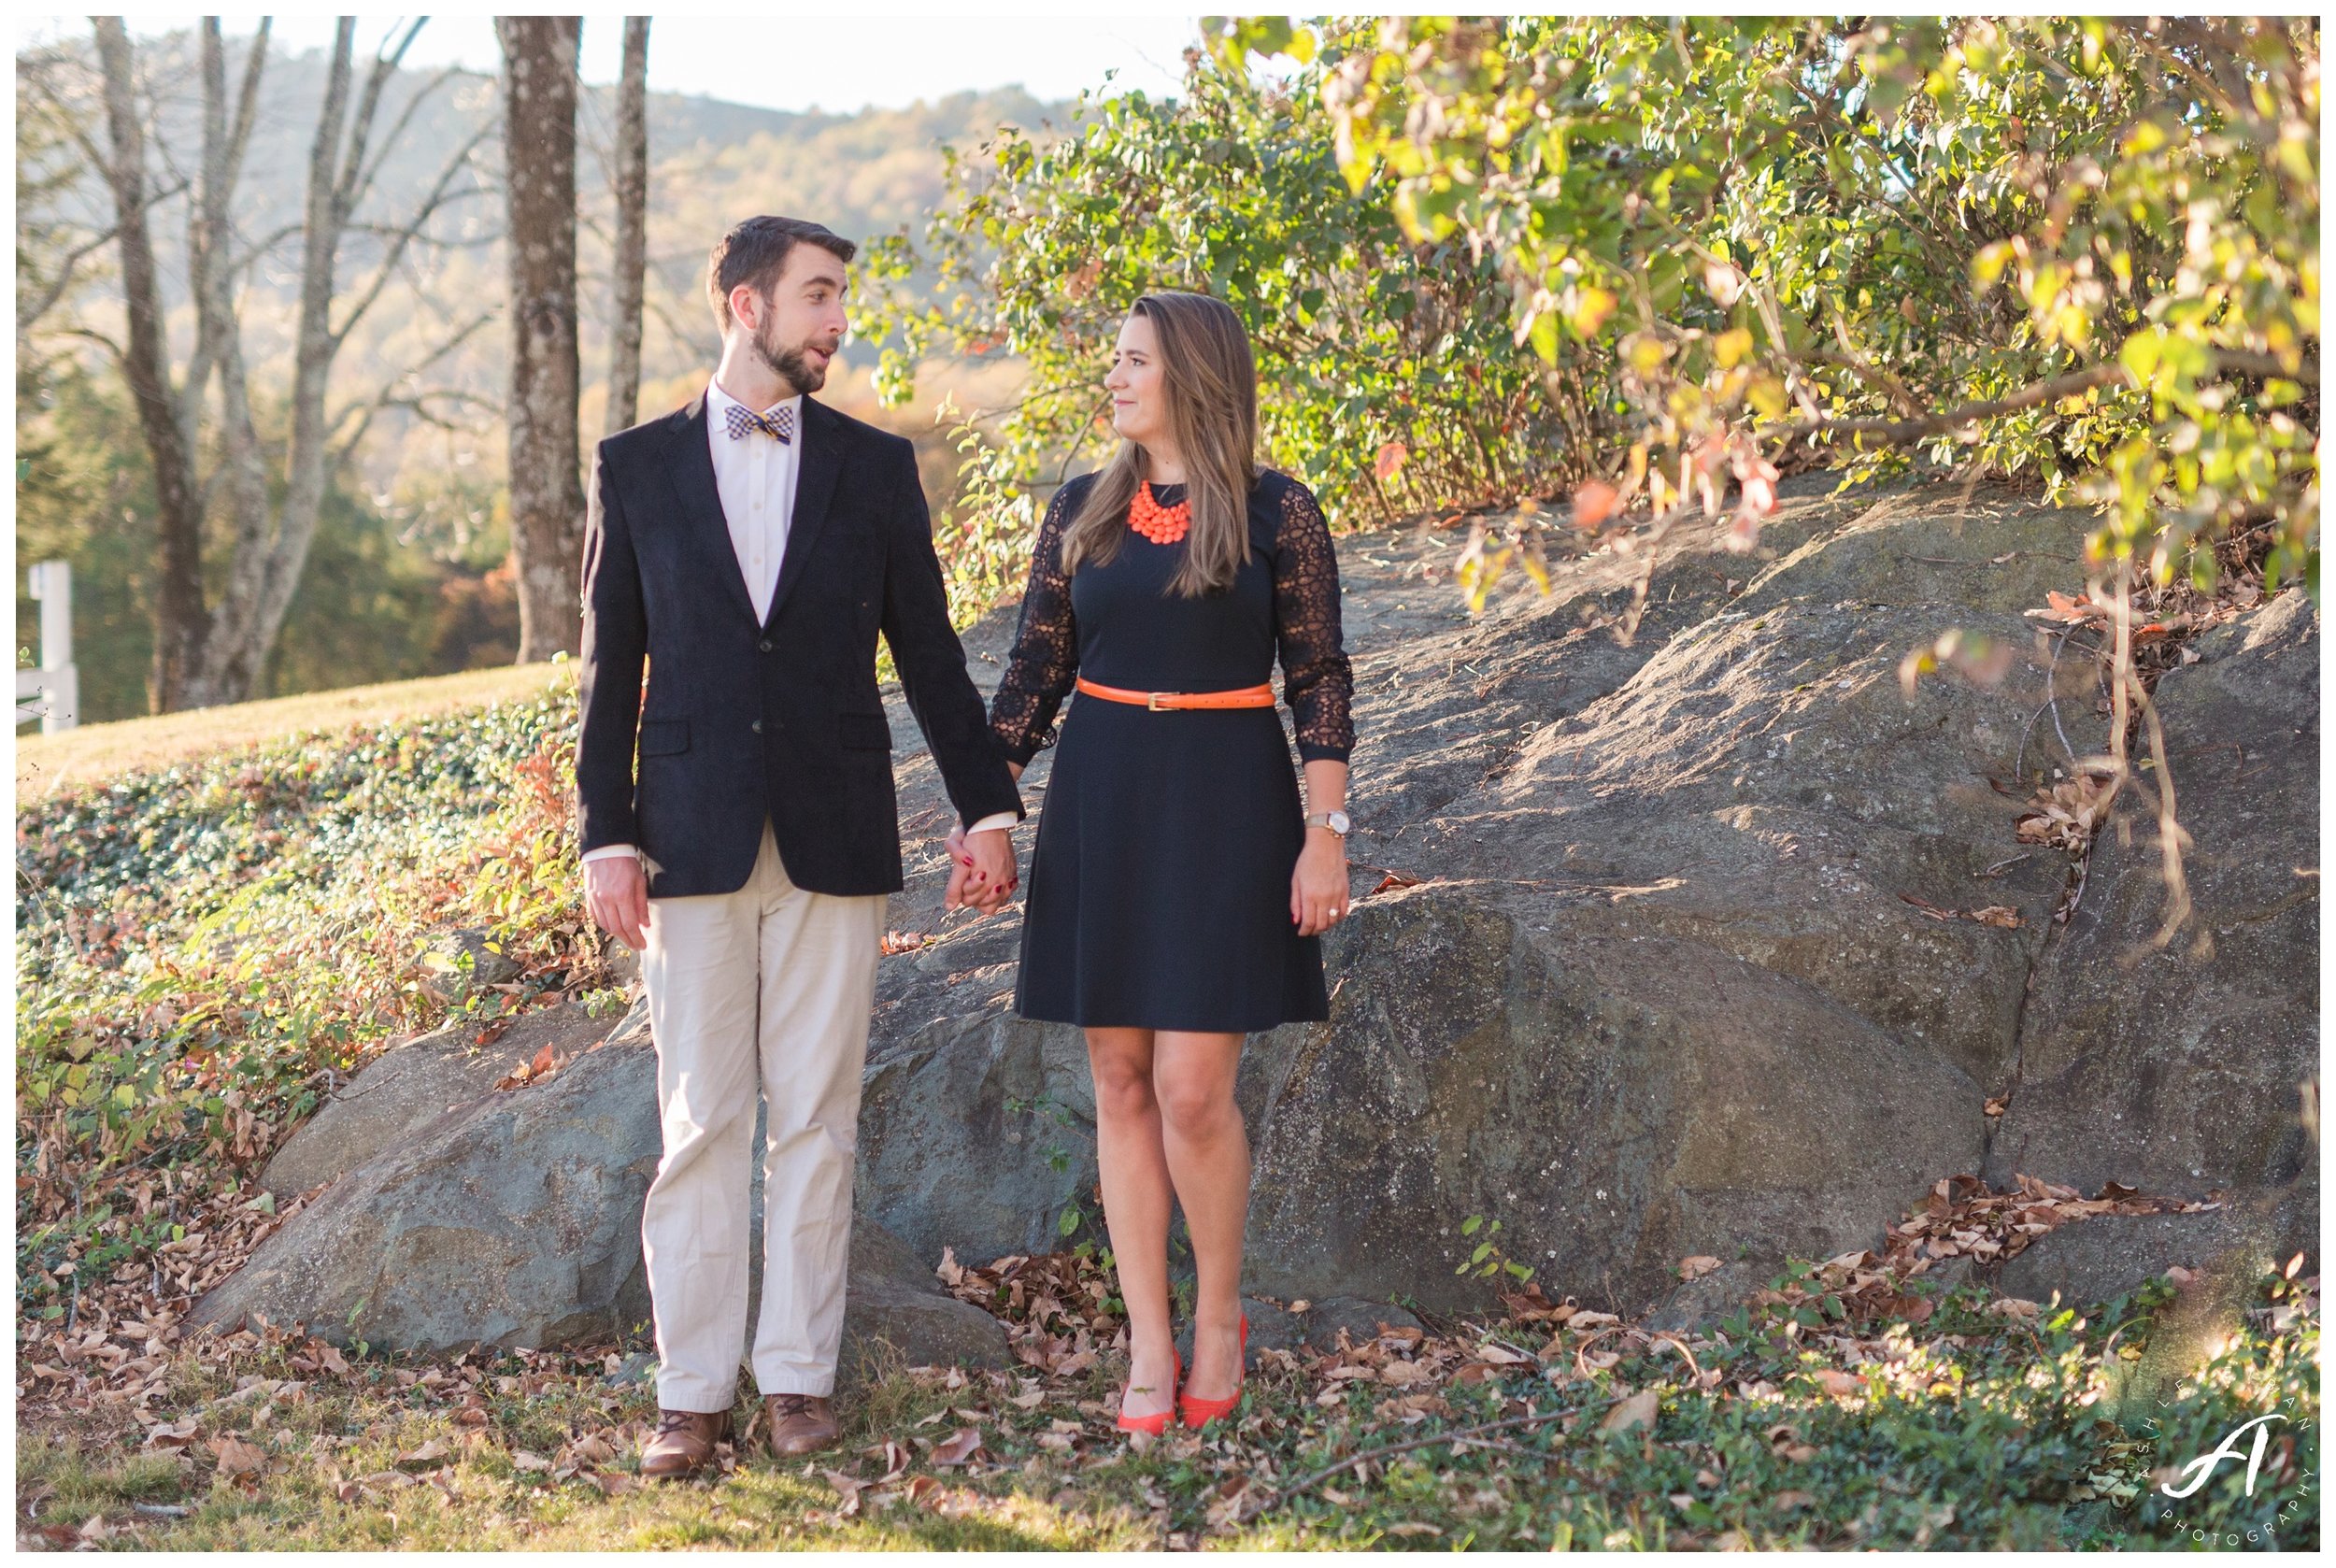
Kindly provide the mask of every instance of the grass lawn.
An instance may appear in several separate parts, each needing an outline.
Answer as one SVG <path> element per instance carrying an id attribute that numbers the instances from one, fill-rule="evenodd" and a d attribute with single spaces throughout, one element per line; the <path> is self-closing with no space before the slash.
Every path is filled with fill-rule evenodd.
<path id="1" fill-rule="evenodd" d="M 1069 1375 L 880 1368 L 848 1390 L 845 1440 L 832 1452 L 783 1464 L 752 1451 L 718 1479 L 645 1484 L 635 1474 L 654 1400 L 620 1352 L 508 1354 L 440 1364 L 349 1356 L 283 1334 L 180 1350 L 148 1411 L 21 1429 L 17 1475 L 21 1545 L 164 1549 L 1197 1548 L 2133 1547 L 2176 1544 L 2175 1518 L 2274 1531 L 2290 1548 L 2316 1541 L 2316 1435 L 2300 1422 L 2274 1445 L 2251 1499 L 2232 1464 L 2186 1504 L 2148 1490 L 2252 1410 L 2316 1400 L 2316 1304 L 2298 1283 L 2265 1281 L 2269 1314 L 2188 1378 L 2156 1435 L 2118 1424 L 2107 1405 L 2141 1360 L 2151 1300 L 2088 1318 L 2071 1309 L 2007 1316 L 1972 1289 L 1944 1296 L 1930 1321 L 1810 1331 L 1807 1301 L 1674 1340 L 1519 1316 L 1390 1335 L 1323 1356 L 1261 1352 L 1232 1429 L 1132 1440 L 1111 1432 L 1116 1357 Z"/>
<path id="2" fill-rule="evenodd" d="M 18 734 L 16 777 L 19 801 L 45 797 L 59 791 L 93 784 L 125 774 L 160 770 L 210 754 L 365 725 L 384 725 L 573 688 L 573 665 L 507 666 L 78 727 L 51 735 L 31 733 Z"/>

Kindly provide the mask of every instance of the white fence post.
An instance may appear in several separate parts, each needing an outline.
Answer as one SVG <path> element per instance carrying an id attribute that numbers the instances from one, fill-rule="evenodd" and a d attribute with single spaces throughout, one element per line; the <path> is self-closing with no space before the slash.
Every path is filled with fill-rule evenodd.
<path id="1" fill-rule="evenodd" d="M 61 559 L 33 564 L 29 573 L 31 596 L 41 604 L 41 663 L 39 669 L 18 669 L 16 719 L 19 723 L 39 718 L 44 734 L 74 728 L 78 721 L 78 670 L 72 658 L 71 565 Z"/>

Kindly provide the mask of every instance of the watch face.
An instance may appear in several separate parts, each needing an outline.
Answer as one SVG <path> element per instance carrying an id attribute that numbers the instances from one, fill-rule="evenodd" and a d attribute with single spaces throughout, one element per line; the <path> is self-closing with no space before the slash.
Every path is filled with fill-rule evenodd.
<path id="1" fill-rule="evenodd" d="M 1328 825 L 1335 832 L 1343 836 L 1348 833 L 1350 826 L 1350 818 L 1343 811 L 1333 811 L 1328 814 Z"/>

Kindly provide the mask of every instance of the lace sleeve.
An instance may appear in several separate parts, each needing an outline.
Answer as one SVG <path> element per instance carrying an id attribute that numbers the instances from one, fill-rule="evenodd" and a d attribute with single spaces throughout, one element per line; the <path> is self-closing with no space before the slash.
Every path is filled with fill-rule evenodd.
<path id="1" fill-rule="evenodd" d="M 1060 705 L 1072 689 L 1076 672 L 1077 643 L 1069 580 L 1061 566 L 1061 541 L 1070 509 L 1071 486 L 1059 489 L 1041 522 L 1020 612 L 1015 642 L 991 704 L 990 725 L 1009 762 L 1020 766 L 1053 741 L 1052 721 Z"/>
<path id="2" fill-rule="evenodd" d="M 1346 761 L 1353 745 L 1351 667 L 1343 647 L 1337 563 L 1326 520 L 1310 491 L 1292 481 L 1282 497 L 1274 573 L 1275 611 L 1285 700 L 1294 715 L 1301 760 Z"/>

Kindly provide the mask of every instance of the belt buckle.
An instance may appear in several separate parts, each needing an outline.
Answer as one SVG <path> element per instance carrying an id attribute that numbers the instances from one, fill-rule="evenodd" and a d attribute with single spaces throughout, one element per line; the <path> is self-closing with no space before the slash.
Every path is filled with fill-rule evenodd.
<path id="1" fill-rule="evenodd" d="M 1163 710 L 1161 700 L 1162 696 L 1171 694 L 1154 691 L 1147 694 L 1147 706 L 1148 711 L 1158 712 Z"/>

